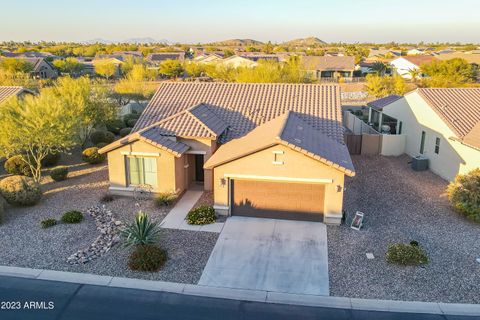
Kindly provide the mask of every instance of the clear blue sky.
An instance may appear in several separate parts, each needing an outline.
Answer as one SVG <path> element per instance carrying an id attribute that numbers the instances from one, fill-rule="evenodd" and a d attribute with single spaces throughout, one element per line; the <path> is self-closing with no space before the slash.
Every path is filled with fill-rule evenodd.
<path id="1" fill-rule="evenodd" d="M 252 38 L 264 41 L 279 42 L 299 37 L 314 36 L 329 42 L 380 42 L 395 41 L 399 42 L 440 41 L 480 42 L 480 0 L 404 0 L 396 1 L 374 0 L 248 0 L 241 1 L 217 0 L 45 0 L 2 0 L 2 9 L 0 13 L 0 40 L 34 40 L 79 41 L 100 38 L 118 41 L 134 37 L 151 37 L 158 40 L 165 39 L 176 42 L 204 42 L 234 38 Z"/>

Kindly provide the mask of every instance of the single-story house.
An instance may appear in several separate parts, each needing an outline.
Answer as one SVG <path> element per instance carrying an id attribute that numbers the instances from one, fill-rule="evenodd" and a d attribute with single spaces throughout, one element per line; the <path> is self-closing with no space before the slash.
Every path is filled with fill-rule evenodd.
<path id="1" fill-rule="evenodd" d="M 220 62 L 223 58 L 223 56 L 216 53 L 203 53 L 194 58 L 193 61 L 199 63 L 205 64 L 214 63 Z"/>
<path id="2" fill-rule="evenodd" d="M 302 68 L 307 72 L 317 79 L 324 78 L 352 78 L 355 67 L 355 57 L 351 56 L 306 56 L 302 58 Z"/>
<path id="3" fill-rule="evenodd" d="M 43 58 L 18 57 L 14 57 L 14 59 L 19 59 L 28 62 L 32 66 L 32 70 L 30 73 L 31 77 L 42 79 L 50 79 L 58 77 L 59 74 L 57 69 L 47 60 Z"/>
<path id="4" fill-rule="evenodd" d="M 260 60 L 262 60 L 278 62 L 280 61 L 279 56 L 275 54 L 269 54 L 258 52 L 245 52 L 238 55 L 241 57 L 257 62 Z"/>
<path id="5" fill-rule="evenodd" d="M 154 96 L 142 114 L 130 135 L 103 148 L 98 152 L 108 154 L 110 192 L 129 195 L 139 186 L 147 184 L 155 193 L 172 191 L 182 193 L 193 185 L 201 185 L 206 190 L 213 190 L 215 207 L 217 214 L 322 221 L 338 225 L 341 220 L 345 176 L 355 176 L 355 171 L 347 148 L 344 143 L 340 97 L 340 88 L 336 85 L 300 84 L 182 83 L 166 82 L 161 84 Z"/>
<path id="6" fill-rule="evenodd" d="M 397 148 L 403 148 L 403 152 L 411 156 L 422 156 L 428 158 L 429 169 L 446 180 L 453 181 L 456 175 L 466 173 L 480 166 L 480 88 L 422 88 L 411 92 L 402 97 L 391 96 L 370 105 L 370 117 L 369 122 L 376 123 L 380 127 L 388 125 L 392 130 L 388 133 L 405 136 Z"/>
<path id="7" fill-rule="evenodd" d="M 420 55 L 416 56 L 403 56 L 395 59 L 390 62 L 391 67 L 392 65 L 393 72 L 397 74 L 406 79 L 412 79 L 412 74 L 410 73 L 414 70 L 420 70 L 420 68 L 423 64 L 427 64 L 438 59 L 432 56 Z M 427 75 L 418 75 L 419 78 L 425 77 Z"/>
<path id="8" fill-rule="evenodd" d="M 9 99 L 13 97 L 18 97 L 20 98 L 26 95 L 34 95 L 34 92 L 19 86 L 0 86 L 0 104 L 5 102 Z"/>
<path id="9" fill-rule="evenodd" d="M 185 52 L 181 51 L 183 52 L 165 52 L 151 53 L 147 55 L 146 60 L 148 62 L 154 65 L 158 65 L 162 63 L 163 61 L 168 60 L 177 60 L 181 62 L 185 61 Z"/>
<path id="10" fill-rule="evenodd" d="M 227 67 L 233 68 L 244 67 L 252 68 L 257 66 L 257 64 L 255 61 L 237 55 L 233 55 L 222 60 L 219 63 Z"/>

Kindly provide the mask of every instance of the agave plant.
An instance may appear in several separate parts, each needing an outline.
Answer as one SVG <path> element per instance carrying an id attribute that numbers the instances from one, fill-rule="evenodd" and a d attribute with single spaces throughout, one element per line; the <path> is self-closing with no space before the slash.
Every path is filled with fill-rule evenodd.
<path id="1" fill-rule="evenodd" d="M 146 213 L 140 210 L 136 215 L 134 221 L 129 224 L 121 231 L 121 235 L 124 241 L 124 246 L 127 247 L 135 245 L 143 245 L 154 244 L 158 242 L 161 236 L 161 230 L 157 222 L 152 221 Z"/>

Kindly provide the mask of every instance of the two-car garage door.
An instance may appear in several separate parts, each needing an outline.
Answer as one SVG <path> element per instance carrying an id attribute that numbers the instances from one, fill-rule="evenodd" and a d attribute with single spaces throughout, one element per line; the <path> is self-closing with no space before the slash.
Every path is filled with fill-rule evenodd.
<path id="1" fill-rule="evenodd" d="M 294 220 L 323 221 L 325 186 L 322 184 L 313 184 L 271 181 L 243 180 L 231 180 L 231 214 L 234 215 L 256 217 Z"/>

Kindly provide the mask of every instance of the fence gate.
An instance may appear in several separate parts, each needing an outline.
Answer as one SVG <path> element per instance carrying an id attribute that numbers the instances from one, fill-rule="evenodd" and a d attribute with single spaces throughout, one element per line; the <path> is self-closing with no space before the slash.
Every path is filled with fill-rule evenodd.
<path id="1" fill-rule="evenodd" d="M 361 154 L 362 148 L 362 135 L 349 134 L 345 134 L 345 142 L 349 151 L 349 153 L 353 155 L 357 155 Z"/>

